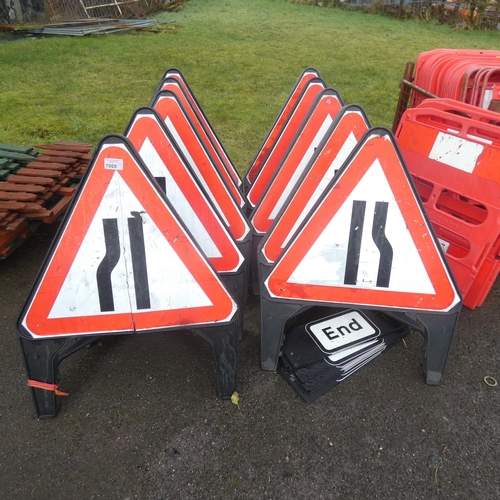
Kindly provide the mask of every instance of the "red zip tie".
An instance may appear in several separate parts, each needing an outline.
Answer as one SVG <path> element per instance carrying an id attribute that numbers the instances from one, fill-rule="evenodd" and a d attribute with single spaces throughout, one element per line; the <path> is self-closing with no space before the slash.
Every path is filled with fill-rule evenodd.
<path id="1" fill-rule="evenodd" d="M 52 384 L 38 381 L 29 379 L 28 382 L 28 386 L 41 389 L 55 392 L 56 395 L 61 396 L 66 396 L 70 395 L 66 392 L 60 391 L 58 389 L 59 385 L 57 384 Z"/>

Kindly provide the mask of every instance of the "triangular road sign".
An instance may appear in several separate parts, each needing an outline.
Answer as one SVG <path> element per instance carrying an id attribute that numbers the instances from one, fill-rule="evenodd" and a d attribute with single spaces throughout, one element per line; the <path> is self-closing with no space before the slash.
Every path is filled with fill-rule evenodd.
<path id="1" fill-rule="evenodd" d="M 250 188 L 247 194 L 247 200 L 251 209 L 255 207 L 267 187 L 269 182 L 297 132 L 310 109 L 317 95 L 326 88 L 326 84 L 320 78 L 313 78 L 307 82 L 295 107 L 292 113 L 283 127 L 279 135 L 274 142 L 266 157 L 262 162 L 259 170 L 256 174 L 255 179 Z"/>
<path id="2" fill-rule="evenodd" d="M 283 157 L 259 202 L 252 213 L 251 222 L 256 233 L 261 234 L 266 233 L 279 212 L 283 207 L 288 197 L 295 191 L 297 183 L 323 138 L 326 134 L 343 104 L 340 95 L 333 89 L 326 89 L 318 95 L 309 112 L 295 136 L 288 151 Z"/>
<path id="3" fill-rule="evenodd" d="M 242 266 L 244 258 L 213 207 L 208 201 L 203 191 L 193 176 L 185 160 L 168 131 L 164 126 L 160 116 L 151 108 L 141 108 L 134 113 L 125 134 L 139 154 L 151 173 L 159 183 L 176 212 L 217 272 L 235 272 Z"/>
<path id="4" fill-rule="evenodd" d="M 18 323 L 20 332 L 33 338 L 134 332 L 173 329 L 217 323 L 227 324 L 235 315 L 237 306 L 175 213 L 129 142 L 123 136 L 108 136 L 101 141 L 74 200 L 30 295 Z"/>
<path id="5" fill-rule="evenodd" d="M 179 82 L 172 78 L 167 78 L 161 82 L 159 91 L 170 91 L 176 95 L 182 105 L 199 136 L 205 148 L 213 160 L 218 170 L 239 206 L 243 208 L 245 205 L 245 200 L 238 188 L 238 184 L 234 180 L 210 138 L 202 124 L 191 103 Z"/>
<path id="6" fill-rule="evenodd" d="M 218 138 L 208 119 L 203 111 L 190 87 L 181 72 L 175 68 L 171 68 L 165 72 L 163 79 L 171 78 L 177 81 L 181 87 L 190 103 L 199 120 L 214 146 L 232 178 L 238 187 L 243 183 L 239 175 L 226 152 L 222 144 Z"/>
<path id="7" fill-rule="evenodd" d="M 448 312 L 460 303 L 461 298 L 408 174 L 391 133 L 385 129 L 375 128 L 369 131 L 353 152 L 275 265 L 264 285 L 271 298 L 327 303 L 362 305 L 366 307 L 404 309 L 435 312 Z"/>
<path id="8" fill-rule="evenodd" d="M 164 121 L 167 128 L 173 137 L 197 179 L 206 192 L 227 226 L 231 234 L 236 241 L 248 240 L 250 236 L 250 227 L 239 206 L 216 167 L 213 160 L 204 147 L 201 140 L 182 105 L 176 95 L 169 91 L 162 91 L 153 97 L 151 105 L 159 114 Z"/>
<path id="9" fill-rule="evenodd" d="M 320 78 L 319 72 L 313 68 L 306 68 L 301 74 L 297 80 L 286 102 L 274 123 L 245 176 L 245 180 L 246 192 L 254 181 L 262 165 L 274 143 L 281 133 L 283 128 L 287 122 L 295 107 L 307 83 L 314 78 Z"/>
<path id="10" fill-rule="evenodd" d="M 334 122 L 330 127 L 298 183 L 297 187 L 285 202 L 283 207 L 274 220 L 273 224 L 264 238 L 261 251 L 267 263 L 275 262 L 296 231 L 328 185 L 356 145 L 370 127 L 368 119 L 364 113 L 363 109 L 356 105 L 350 105 L 342 108 Z"/>

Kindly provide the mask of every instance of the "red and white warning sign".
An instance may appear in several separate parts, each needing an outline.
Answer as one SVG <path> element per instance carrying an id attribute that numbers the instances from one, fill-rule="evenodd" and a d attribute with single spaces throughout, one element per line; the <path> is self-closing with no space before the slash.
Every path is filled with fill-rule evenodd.
<path id="1" fill-rule="evenodd" d="M 378 128 L 367 133 L 336 178 L 325 191 L 317 206 L 279 259 L 265 282 L 267 289 L 272 297 L 319 302 L 327 302 L 434 311 L 449 311 L 461 300 L 417 197 L 410 183 L 408 174 L 389 131 Z"/>
<path id="2" fill-rule="evenodd" d="M 213 144 L 217 152 L 227 169 L 233 180 L 238 187 L 242 184 L 242 180 L 228 156 L 225 150 L 195 97 L 194 94 L 180 71 L 172 68 L 166 71 L 163 79 L 173 79 L 177 81 L 187 98 L 200 123 Z"/>
<path id="3" fill-rule="evenodd" d="M 146 166 L 157 181 L 175 210 L 217 272 L 233 272 L 238 270 L 243 263 L 243 257 L 215 210 L 208 201 L 163 125 L 160 117 L 153 109 L 143 108 L 135 113 L 125 134 L 139 153 Z"/>
<path id="4" fill-rule="evenodd" d="M 187 114 L 205 148 L 210 155 L 216 166 L 220 174 L 225 181 L 233 196 L 241 208 L 245 205 L 245 201 L 238 187 L 226 165 L 223 161 L 198 117 L 189 100 L 179 82 L 171 78 L 167 78 L 161 82 L 160 91 L 170 91 L 176 95 Z"/>
<path id="5" fill-rule="evenodd" d="M 339 113 L 335 123 L 331 125 L 325 138 L 325 143 L 317 153 L 308 168 L 307 172 L 299 186 L 295 189 L 291 198 L 286 201 L 286 206 L 278 216 L 266 237 L 262 248 L 262 252 L 268 262 L 275 262 L 298 228 L 305 219 L 328 185 L 356 145 L 369 128 L 369 123 L 362 109 L 356 105 L 344 106 Z"/>
<path id="6" fill-rule="evenodd" d="M 248 186 L 252 184 L 269 152 L 282 131 L 294 109 L 307 83 L 314 78 L 320 78 L 319 73 L 313 68 L 307 68 L 299 77 L 288 99 L 262 145 L 247 173 L 245 178 Z"/>
<path id="7" fill-rule="evenodd" d="M 164 91 L 154 95 L 152 107 L 158 112 L 182 153 L 186 159 L 193 173 L 218 211 L 236 242 L 244 240 L 250 232 L 250 228 L 240 208 L 232 194 L 203 145 L 190 120 L 175 94 L 169 91 Z"/>
<path id="8" fill-rule="evenodd" d="M 20 322 L 20 327 L 33 337 L 45 337 L 157 330 L 226 321 L 233 317 L 237 309 L 236 304 L 176 216 L 126 139 L 120 136 L 108 136 L 101 143 L 85 177 L 32 293 Z"/>
<path id="9" fill-rule="evenodd" d="M 266 158 L 262 163 L 253 183 L 248 192 L 247 199 L 251 207 L 255 207 L 266 189 L 273 175 L 290 145 L 294 137 L 308 113 L 318 94 L 326 88 L 326 84 L 322 80 L 314 78 L 309 81 L 304 88 L 299 100 L 287 122 L 276 139 Z"/>
<path id="10" fill-rule="evenodd" d="M 281 162 L 267 189 L 253 212 L 251 222 L 256 232 L 263 234 L 267 232 L 273 221 L 283 207 L 290 194 L 296 189 L 297 184 L 320 143 L 325 136 L 342 106 L 341 98 L 334 89 L 326 89 L 319 95 L 317 100 L 312 106 L 309 114 L 297 134 L 293 143 Z"/>

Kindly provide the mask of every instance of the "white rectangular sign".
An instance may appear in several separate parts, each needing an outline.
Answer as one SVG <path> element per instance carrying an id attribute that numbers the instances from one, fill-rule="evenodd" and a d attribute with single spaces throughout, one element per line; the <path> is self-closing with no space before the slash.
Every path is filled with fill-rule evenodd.
<path id="1" fill-rule="evenodd" d="M 307 324 L 306 329 L 323 352 L 329 353 L 372 339 L 378 336 L 380 332 L 376 326 L 365 316 L 361 312 L 354 310 L 348 310 L 330 317 L 314 322 Z"/>

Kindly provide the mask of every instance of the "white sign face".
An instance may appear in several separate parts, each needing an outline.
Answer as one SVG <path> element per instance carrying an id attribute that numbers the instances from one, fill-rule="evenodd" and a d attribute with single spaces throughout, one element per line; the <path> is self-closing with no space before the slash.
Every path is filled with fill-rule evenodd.
<path id="1" fill-rule="evenodd" d="M 322 350 L 327 353 L 331 353 L 337 350 L 372 339 L 378 336 L 380 332 L 376 326 L 358 311 L 353 310 L 349 310 L 319 321 L 310 323 L 306 325 L 306 329 Z"/>
<path id="2" fill-rule="evenodd" d="M 376 214 L 385 206 L 387 213 L 386 218 L 383 222 L 383 233 L 392 250 L 388 283 L 381 286 L 390 291 L 430 294 L 436 293 L 427 272 L 390 186 L 378 159 L 368 170 L 315 242 L 289 278 L 289 283 L 312 284 L 325 286 L 352 287 L 351 283 L 346 284 L 346 275 L 356 274 L 353 278 L 356 287 L 369 288 L 378 288 L 377 275 L 384 259 L 373 238 L 375 231 Z M 351 240 L 355 240 L 360 232 L 360 249 L 354 267 L 348 259 L 348 252 Z M 353 224 L 358 211 L 359 224 Z M 362 214 L 356 207 L 362 204 Z"/>
<path id="3" fill-rule="evenodd" d="M 217 246 L 208 233 L 195 212 L 165 165 L 160 156 L 149 139 L 147 137 L 139 151 L 141 157 L 153 176 L 158 177 L 163 177 L 165 180 L 165 188 L 167 197 L 181 219 L 189 230 L 208 258 L 218 257 L 222 256 Z"/>
<path id="4" fill-rule="evenodd" d="M 205 307 L 211 305 L 210 300 L 140 203 L 118 172 L 115 172 L 82 243 L 49 315 L 49 319 L 144 311 L 170 310 L 191 307 Z M 143 298 L 137 295 L 138 288 L 135 282 L 139 277 L 134 271 L 133 262 L 139 252 L 145 271 L 140 277 L 144 282 L 141 287 Z M 106 293 L 112 298 L 113 308 L 103 306 L 102 298 L 105 294 L 99 280 L 101 274 L 109 276 L 110 290 Z M 134 231 L 135 221 L 139 222 L 140 232 Z"/>

